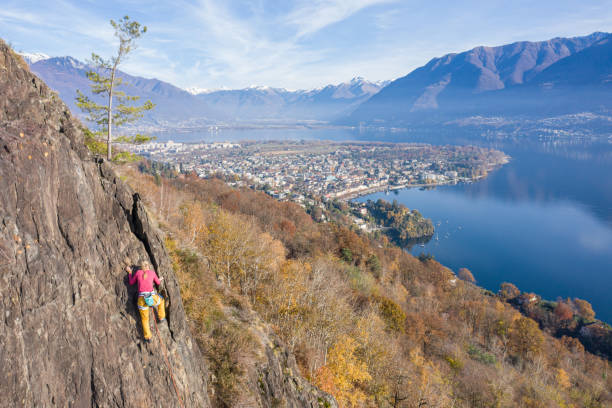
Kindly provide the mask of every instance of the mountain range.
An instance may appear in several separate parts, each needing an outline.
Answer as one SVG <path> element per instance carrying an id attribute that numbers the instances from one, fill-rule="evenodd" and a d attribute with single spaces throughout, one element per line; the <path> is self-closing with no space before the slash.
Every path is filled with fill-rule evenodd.
<path id="1" fill-rule="evenodd" d="M 539 42 L 519 42 L 497 47 L 477 47 L 468 51 L 432 59 L 427 64 L 392 82 L 380 92 L 358 107 L 348 118 L 346 122 L 409 124 L 432 122 L 439 123 L 449 119 L 475 115 L 496 116 L 524 115 L 528 117 L 538 117 L 598 110 L 607 110 L 612 108 L 610 93 L 612 86 L 612 35 L 605 33 L 597 32 L 587 36 L 571 38 L 560 38 Z"/>
<path id="2" fill-rule="evenodd" d="M 395 81 L 371 82 L 361 78 L 312 90 L 290 91 L 282 88 L 258 87 L 230 90 L 202 90 L 195 88 L 185 90 L 163 81 L 120 73 L 130 85 L 126 91 L 152 101 L 158 106 L 145 117 L 145 125 L 161 128 L 206 126 L 212 124 L 250 124 L 316 122 L 328 122 L 345 125 L 406 126 L 437 125 L 474 117 L 492 117 L 538 119 L 589 112 L 609 117 L 612 110 L 612 34 L 597 32 L 584 37 L 559 38 L 538 42 L 525 41 L 494 47 L 480 46 L 464 52 L 448 54 L 434 59 Z M 76 88 L 86 92 L 90 85 L 86 77 L 87 65 L 71 57 L 49 57 L 43 54 L 22 54 L 36 74 L 58 92 L 77 115 L 74 99 Z"/>
<path id="3" fill-rule="evenodd" d="M 347 115 L 355 108 L 385 86 L 387 82 L 371 82 L 361 78 L 355 78 L 348 82 L 312 90 L 289 91 L 281 88 L 259 87 L 231 90 L 219 90 L 199 92 L 193 89 L 185 90 L 163 81 L 135 76 L 120 71 L 120 75 L 128 85 L 122 87 L 129 94 L 139 95 L 142 100 L 151 100 L 157 107 L 144 117 L 145 124 L 158 127 L 195 126 L 224 123 L 236 124 L 245 122 L 331 120 Z M 75 99 L 77 89 L 93 97 L 89 92 L 89 81 L 85 73 L 92 67 L 69 56 L 61 57 L 49 57 L 42 54 L 33 54 L 21 53 L 22 57 L 30 64 L 31 70 L 53 88 L 76 114 L 80 114 Z"/>
<path id="4" fill-rule="evenodd" d="M 174 125 L 197 119 L 198 123 L 205 124 L 217 120 L 221 115 L 205 103 L 187 92 L 169 83 L 156 79 L 148 79 L 120 72 L 120 75 L 128 85 L 123 86 L 124 90 L 129 94 L 140 96 L 143 101 L 149 99 L 157 105 L 152 114 L 148 113 L 144 119 L 146 124 L 161 127 Z M 30 69 L 53 89 L 58 92 L 60 96 L 75 114 L 79 115 L 80 111 L 76 105 L 75 97 L 77 89 L 93 98 L 90 92 L 90 82 L 85 74 L 91 69 L 88 65 L 69 56 L 33 60 L 25 57 L 30 64 Z"/>
<path id="5" fill-rule="evenodd" d="M 312 90 L 289 91 L 281 88 L 261 87 L 253 87 L 235 90 L 222 90 L 197 94 L 197 97 L 237 121 L 242 120 L 259 120 L 274 119 L 297 120 L 330 120 L 348 115 L 359 105 L 381 90 L 389 82 L 371 82 L 361 77 L 357 77 L 348 82 L 327 86 Z"/>

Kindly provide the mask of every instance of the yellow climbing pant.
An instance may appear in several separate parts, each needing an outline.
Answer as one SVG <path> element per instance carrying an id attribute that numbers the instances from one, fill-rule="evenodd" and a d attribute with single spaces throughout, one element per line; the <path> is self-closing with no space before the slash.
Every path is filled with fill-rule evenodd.
<path id="1" fill-rule="evenodd" d="M 150 339 L 152 336 L 149 319 L 149 306 L 145 303 L 144 296 L 139 296 L 137 302 L 138 308 L 140 313 L 143 332 L 145 339 Z M 154 294 L 153 297 L 155 302 L 152 307 L 156 310 L 157 316 L 160 321 L 165 319 L 165 312 L 164 299 L 160 296 L 158 294 Z"/>

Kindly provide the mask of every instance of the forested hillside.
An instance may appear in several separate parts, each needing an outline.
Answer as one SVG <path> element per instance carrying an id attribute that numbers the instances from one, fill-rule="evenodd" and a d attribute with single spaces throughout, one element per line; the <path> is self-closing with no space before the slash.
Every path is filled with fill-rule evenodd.
<path id="1" fill-rule="evenodd" d="M 264 328 L 279 336 L 296 358 L 300 373 L 314 384 L 333 395 L 342 407 L 380 406 L 387 407 L 607 407 L 612 405 L 612 381 L 609 362 L 586 352 L 578 340 L 567 337 L 557 339 L 541 330 L 535 321 L 522 315 L 506 301 L 505 291 L 498 296 L 462 279 L 432 259 L 417 259 L 388 242 L 371 240 L 335 223 L 316 223 L 296 204 L 275 201 L 261 192 L 233 189 L 218 179 L 203 180 L 190 176 L 167 179 L 140 173 L 136 168 L 122 167 L 123 176 L 141 195 L 166 234 L 166 245 L 173 257 L 188 318 L 211 369 L 215 403 L 221 406 L 232 406 L 254 387 L 250 365 L 258 358 L 252 346 L 253 333 Z"/>

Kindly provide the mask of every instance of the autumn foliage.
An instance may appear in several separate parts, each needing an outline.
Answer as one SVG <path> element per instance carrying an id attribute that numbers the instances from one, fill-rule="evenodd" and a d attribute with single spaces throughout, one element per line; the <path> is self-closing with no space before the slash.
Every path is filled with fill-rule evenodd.
<path id="1" fill-rule="evenodd" d="M 338 223 L 317 223 L 296 204 L 275 201 L 259 191 L 232 189 L 220 180 L 200 180 L 193 176 L 161 181 L 158 186 L 153 177 L 125 167 L 122 171 L 130 184 L 142 195 L 168 236 L 167 247 L 174 259 L 186 309 L 194 331 L 214 374 L 215 406 L 236 406 L 248 366 L 242 356 L 252 340 L 239 329 L 257 317 L 279 336 L 296 358 L 302 375 L 323 390 L 333 395 L 342 407 L 603 407 L 612 405 L 612 372 L 607 361 L 588 353 L 574 337 L 557 339 L 542 331 L 537 322 L 519 312 L 510 302 L 521 294 L 512 284 L 505 284 L 498 296 L 479 288 L 464 270 L 459 281 L 452 271 L 432 259 L 420 260 L 383 240 L 375 241 Z M 551 312 L 556 321 L 567 321 L 577 315 L 584 319 L 594 318 L 587 305 L 574 301 L 568 307 L 558 306 Z M 239 318 L 227 318 L 227 309 L 235 310 Z"/>

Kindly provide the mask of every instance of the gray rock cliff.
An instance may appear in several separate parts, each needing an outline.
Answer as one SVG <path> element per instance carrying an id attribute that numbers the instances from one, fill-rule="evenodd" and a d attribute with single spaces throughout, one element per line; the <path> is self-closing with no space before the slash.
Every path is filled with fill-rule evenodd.
<path id="1" fill-rule="evenodd" d="M 206 372 L 199 350 L 189 331 L 179 292 L 178 284 L 160 236 L 153 227 L 139 198 L 115 174 L 108 164 L 94 159 L 83 144 L 80 126 L 57 95 L 28 70 L 27 65 L 0 40 L 0 298 L 2 314 L 0 321 L 0 406 L 123 407 L 180 406 L 157 335 L 149 345 L 143 342 L 135 299 L 136 288 L 128 286 L 124 266 L 127 258 L 136 263 L 148 259 L 165 279 L 169 301 L 168 322 L 159 325 L 180 395 L 187 407 L 208 407 Z"/>

